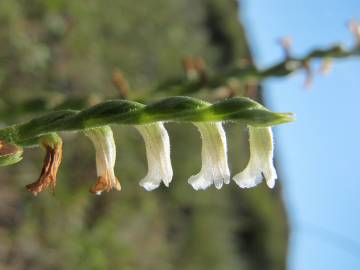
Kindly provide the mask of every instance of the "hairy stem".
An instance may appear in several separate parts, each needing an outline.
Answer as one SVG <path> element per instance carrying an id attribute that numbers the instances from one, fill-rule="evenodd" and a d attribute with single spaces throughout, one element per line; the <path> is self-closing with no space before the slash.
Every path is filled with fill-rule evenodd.
<path id="1" fill-rule="evenodd" d="M 270 111 L 258 103 L 248 98 L 232 98 L 212 104 L 195 98 L 178 96 L 167 98 L 155 103 L 148 105 L 126 100 L 114 100 L 101 103 L 97 105 L 81 111 L 69 110 L 57 111 L 48 113 L 40 117 L 35 118 L 26 123 L 12 126 L 0 130 L 0 140 L 17 145 L 27 146 L 36 144 L 39 136 L 53 132 L 84 130 L 91 128 L 112 124 L 122 124 L 139 125 L 157 122 L 206 122 L 235 121 L 254 126 L 270 126 L 293 121 L 292 115 L 287 113 L 275 113 Z"/>

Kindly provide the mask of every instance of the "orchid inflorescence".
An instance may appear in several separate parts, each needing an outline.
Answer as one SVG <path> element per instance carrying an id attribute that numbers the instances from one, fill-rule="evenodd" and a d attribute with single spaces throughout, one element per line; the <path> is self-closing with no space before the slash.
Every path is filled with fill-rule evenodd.
<path id="1" fill-rule="evenodd" d="M 213 104 L 195 98 L 178 96 L 167 98 L 149 105 L 127 100 L 113 100 L 104 102 L 82 111 L 68 110 L 51 112 L 25 123 L 11 126 L 0 130 L 0 165 L 4 166 L 19 162 L 22 158 L 23 148 L 38 146 L 45 147 L 46 155 L 41 175 L 37 181 L 27 186 L 27 189 L 35 195 L 49 187 L 54 190 L 56 183 L 56 175 L 61 161 L 62 147 L 62 141 L 57 132 L 76 131 L 83 132 L 94 144 L 96 155 L 96 164 L 98 179 L 90 191 L 97 194 L 114 189 L 120 190 L 121 186 L 114 173 L 114 169 L 116 157 L 116 149 L 110 124 L 125 124 L 134 126 L 142 136 L 145 143 L 148 162 L 148 173 L 139 183 L 147 190 L 152 190 L 159 187 L 162 181 L 168 187 L 173 177 L 170 155 L 170 142 L 168 134 L 164 126 L 165 122 L 189 122 L 194 124 L 199 130 L 202 140 L 202 167 L 199 173 L 190 177 L 188 182 L 196 190 L 205 189 L 214 184 L 217 189 L 230 182 L 230 172 L 228 167 L 226 135 L 222 123 L 230 121 L 246 124 L 249 130 L 250 154 L 250 159 L 245 169 L 232 178 L 241 188 L 250 188 L 261 182 L 263 174 L 270 189 L 275 185 L 276 173 L 273 163 L 273 143 L 271 126 L 293 121 L 292 115 L 288 113 L 275 113 L 249 98 L 237 97 L 217 102 Z"/>

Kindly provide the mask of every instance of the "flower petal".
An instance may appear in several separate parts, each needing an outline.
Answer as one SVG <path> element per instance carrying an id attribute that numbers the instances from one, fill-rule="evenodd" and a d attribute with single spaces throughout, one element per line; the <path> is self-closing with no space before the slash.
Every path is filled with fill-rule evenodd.
<path id="1" fill-rule="evenodd" d="M 272 134 L 271 127 L 267 127 L 263 128 L 253 127 L 249 126 L 250 158 L 248 164 L 244 170 L 238 174 L 233 177 L 233 179 L 240 187 L 245 188 L 249 188 L 253 187 L 262 182 L 262 174 L 263 174 L 269 187 L 272 188 L 274 187 L 277 176 L 276 171 L 273 164 L 273 153 L 274 149 L 273 144 L 273 138 Z"/>
<path id="2" fill-rule="evenodd" d="M 135 126 L 142 136 L 144 140 L 145 144 L 148 163 L 148 172 L 146 176 L 140 181 L 140 186 L 144 187 L 146 190 L 150 191 L 158 187 L 162 181 L 167 188 L 173 177 L 173 172 L 171 163 L 170 152 L 170 143 L 168 134 L 162 122 L 159 122 L 151 124 L 143 125 L 139 125 Z"/>
<path id="3" fill-rule="evenodd" d="M 221 123 L 194 123 L 195 127 L 196 125 L 202 137 L 202 166 L 201 170 L 198 174 L 194 175 L 189 178 L 188 183 L 192 185 L 195 190 L 205 189 L 214 183 L 215 187 L 218 189 L 222 188 L 223 183 L 229 184 L 230 180 L 230 174 L 228 166 L 227 156 L 227 152 L 226 135 Z"/>
<path id="4" fill-rule="evenodd" d="M 277 179 L 277 174 L 273 164 L 273 155 L 274 149 L 273 136 L 272 131 L 270 126 L 265 128 L 250 128 L 251 132 L 254 138 L 259 146 L 258 150 L 261 154 L 261 158 L 262 166 L 261 166 L 264 177 L 269 188 L 273 188 L 275 184 L 275 180 Z"/>

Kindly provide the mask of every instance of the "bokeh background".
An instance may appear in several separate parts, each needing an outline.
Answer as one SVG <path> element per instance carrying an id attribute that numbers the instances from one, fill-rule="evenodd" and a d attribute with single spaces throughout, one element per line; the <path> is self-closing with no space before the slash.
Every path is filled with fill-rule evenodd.
<path id="1" fill-rule="evenodd" d="M 354 270 L 359 265 L 357 249 L 359 220 L 356 216 L 358 204 L 357 193 L 356 155 L 347 155 L 359 149 L 353 128 L 356 124 L 357 98 L 350 98 L 351 106 L 345 105 L 339 109 L 339 99 L 355 93 L 360 84 L 355 70 L 359 70 L 359 63 L 349 61 L 345 67 L 336 63 L 332 74 L 328 78 L 316 80 L 311 92 L 304 90 L 302 77 L 272 81 L 261 86 L 261 90 L 239 86 L 238 94 L 250 95 L 263 101 L 276 111 L 294 111 L 299 119 L 296 123 L 276 128 L 277 166 L 281 180 L 273 191 L 262 185 L 252 190 L 241 190 L 233 183 L 218 191 L 213 188 L 197 193 L 185 181 L 200 169 L 201 142 L 197 130 L 191 125 L 167 124 L 172 145 L 172 157 L 175 175 L 170 187 L 147 192 L 138 186 L 138 182 L 147 172 L 144 143 L 133 127 L 115 126 L 114 131 L 118 150 L 116 172 L 122 183 L 123 191 L 94 196 L 87 189 L 96 181 L 95 156 L 90 141 L 81 134 L 64 134 L 64 159 L 59 173 L 56 194 L 44 193 L 35 198 L 24 189 L 25 185 L 36 180 L 39 174 L 44 153 L 37 148 L 26 151 L 22 163 L 0 170 L 0 269 L 286 269 L 339 269 L 340 264 Z M 27 119 L 61 104 L 62 108 L 84 108 L 106 99 L 122 96 L 112 79 L 120 70 L 130 84 L 130 96 L 141 97 L 160 82 L 183 75 L 181 61 L 185 56 L 202 57 L 210 74 L 252 61 L 264 67 L 283 57 L 275 42 L 280 36 L 290 35 L 294 37 L 294 53 L 303 53 L 317 45 L 328 45 L 334 41 L 352 42 L 344 24 L 360 12 L 356 0 L 346 2 L 305 1 L 304 5 L 291 1 L 265 1 L 181 0 L 147 0 L 137 4 L 128 0 L 115 1 L 105 0 L 80 1 L 52 0 L 0 0 L 0 120 L 2 126 Z M 246 127 L 229 124 L 225 126 L 228 137 L 231 172 L 241 171 L 248 159 Z M 195 95 L 211 101 L 218 98 L 216 92 L 203 92 Z M 146 99 L 165 97 L 165 93 Z M 334 178 L 334 169 L 340 169 Z M 319 20 L 324 13 L 327 19 Z M 339 140 L 348 146 L 338 145 Z M 332 155 L 331 163 L 325 162 Z"/>
<path id="2" fill-rule="evenodd" d="M 300 73 L 289 78 L 268 80 L 264 85 L 263 92 L 267 106 L 276 111 L 294 111 L 298 120 L 290 125 L 275 127 L 276 151 L 283 178 L 285 203 L 289 217 L 291 232 L 288 263 L 289 269 L 360 269 L 360 199 L 359 194 L 360 186 L 359 159 L 360 143 L 359 114 L 360 64 L 359 57 L 334 62 L 330 73 L 326 76 L 322 76 L 319 71 L 321 62 L 313 62 L 314 78 L 312 87 L 308 90 L 304 89 L 304 74 Z M 290 36 L 293 40 L 291 51 L 296 55 L 302 55 L 315 46 L 322 48 L 335 43 L 340 43 L 348 47 L 353 46 L 355 40 L 346 27 L 350 20 L 360 20 L 360 2 L 355 0 L 341 1 L 332 0 L 298 1 L 274 0 L 275 1 L 247 0 L 242 2 L 241 17 L 245 23 L 253 54 L 257 64 L 263 67 L 283 58 L 283 53 L 276 42 L 279 37 Z"/>

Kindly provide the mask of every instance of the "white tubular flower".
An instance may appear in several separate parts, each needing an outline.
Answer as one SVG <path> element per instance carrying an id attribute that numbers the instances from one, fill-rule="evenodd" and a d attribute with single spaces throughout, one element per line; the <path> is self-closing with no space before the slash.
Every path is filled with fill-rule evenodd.
<path id="1" fill-rule="evenodd" d="M 114 173 L 114 169 L 116 157 L 116 148 L 111 128 L 107 126 L 104 127 L 89 129 L 85 131 L 86 136 L 88 136 L 93 143 L 95 148 L 96 154 L 96 164 L 98 179 L 97 183 L 90 189 L 91 192 L 100 195 L 104 191 L 108 192 L 113 188 L 117 190 L 121 190 L 120 184 L 117 178 Z"/>
<path id="2" fill-rule="evenodd" d="M 273 188 L 277 177 L 277 174 L 273 164 L 273 154 L 274 148 L 273 143 L 273 139 L 271 127 L 259 128 L 249 126 L 250 159 L 248 163 L 246 168 L 241 172 L 233 177 L 233 180 L 242 188 L 249 188 L 253 187 L 262 182 L 262 173 L 269 188 Z"/>
<path id="3" fill-rule="evenodd" d="M 160 186 L 161 180 L 167 188 L 173 177 L 173 173 L 170 156 L 170 147 L 169 136 L 162 122 L 157 123 L 142 125 L 137 125 L 135 126 L 142 136 L 144 140 L 146 149 L 146 153 L 148 162 L 148 172 L 146 176 L 138 183 L 148 191 L 155 189 Z"/>
<path id="4" fill-rule="evenodd" d="M 230 180 L 230 174 L 228 166 L 227 156 L 227 152 L 226 135 L 221 123 L 194 123 L 195 127 L 196 125 L 202 137 L 202 166 L 201 170 L 198 174 L 194 175 L 189 178 L 188 183 L 192 185 L 195 190 L 203 190 L 207 188 L 214 183 L 215 187 L 218 189 L 222 188 L 223 183 L 229 184 Z"/>

